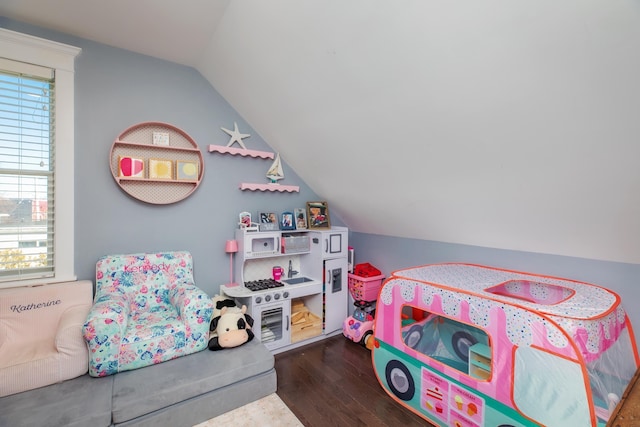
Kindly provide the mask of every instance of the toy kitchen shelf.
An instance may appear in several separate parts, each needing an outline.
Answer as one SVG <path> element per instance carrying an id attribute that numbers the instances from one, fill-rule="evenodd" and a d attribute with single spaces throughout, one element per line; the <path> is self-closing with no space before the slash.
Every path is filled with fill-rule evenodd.
<path id="1" fill-rule="evenodd" d="M 153 204 L 168 204 L 177 202 L 187 197 L 195 191 L 201 182 L 204 172 L 203 156 L 195 141 L 184 131 L 169 124 L 158 122 L 143 122 L 130 127 L 120 134 L 113 143 L 110 154 L 110 168 L 115 181 L 129 195 L 141 201 Z M 127 162 L 124 168 L 121 162 Z"/>

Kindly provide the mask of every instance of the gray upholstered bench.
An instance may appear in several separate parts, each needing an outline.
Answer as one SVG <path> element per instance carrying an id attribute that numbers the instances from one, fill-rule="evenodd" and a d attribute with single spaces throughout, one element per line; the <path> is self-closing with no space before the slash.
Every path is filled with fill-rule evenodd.
<path id="1" fill-rule="evenodd" d="M 266 396 L 276 391 L 276 377 L 273 355 L 260 343 L 254 340 L 239 347 L 214 352 L 206 350 L 152 366 L 100 378 L 93 378 L 86 375 L 56 384 L 0 398 L 0 426 L 25 427 L 63 426 L 92 427 L 120 426 L 189 427 Z"/>

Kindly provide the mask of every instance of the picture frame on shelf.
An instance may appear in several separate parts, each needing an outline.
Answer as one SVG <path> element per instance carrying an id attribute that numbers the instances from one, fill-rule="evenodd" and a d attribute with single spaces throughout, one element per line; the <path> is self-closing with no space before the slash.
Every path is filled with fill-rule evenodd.
<path id="1" fill-rule="evenodd" d="M 328 204 L 326 201 L 314 201 L 310 202 L 307 202 L 306 206 L 308 222 L 309 229 L 315 229 L 330 228 L 330 218 Z"/>
<path id="2" fill-rule="evenodd" d="M 173 160 L 167 159 L 149 159 L 149 179 L 156 179 L 173 180 L 174 178 L 173 170 L 174 164 Z"/>
<path id="3" fill-rule="evenodd" d="M 145 178 L 145 165 L 143 159 L 131 156 L 118 156 L 118 176 L 122 178 Z"/>
<path id="4" fill-rule="evenodd" d="M 277 216 L 274 212 L 258 212 L 259 224 L 259 231 L 275 231 L 279 230 L 279 226 Z"/>
<path id="5" fill-rule="evenodd" d="M 307 229 L 307 219 L 306 210 L 303 208 L 295 208 L 294 210 L 294 214 L 296 225 L 296 229 Z"/>
<path id="6" fill-rule="evenodd" d="M 160 146 L 168 146 L 170 145 L 169 140 L 169 133 L 167 132 L 162 132 L 154 131 L 152 134 L 152 139 L 153 145 Z"/>
<path id="7" fill-rule="evenodd" d="M 280 225 L 280 229 L 283 230 L 294 230 L 296 229 L 296 225 L 293 212 L 284 212 L 281 214 Z"/>
<path id="8" fill-rule="evenodd" d="M 252 226 L 252 217 L 250 212 L 244 211 L 239 213 L 239 224 L 240 228 L 248 228 Z"/>
<path id="9" fill-rule="evenodd" d="M 198 180 L 199 171 L 198 162 L 193 161 L 176 160 L 176 178 L 179 180 Z"/>

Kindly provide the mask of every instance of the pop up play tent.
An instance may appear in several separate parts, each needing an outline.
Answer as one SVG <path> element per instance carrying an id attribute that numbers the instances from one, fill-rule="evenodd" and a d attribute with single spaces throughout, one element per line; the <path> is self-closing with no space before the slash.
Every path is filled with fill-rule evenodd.
<path id="1" fill-rule="evenodd" d="M 501 426 L 540 426 L 556 427 L 604 426 L 638 367 L 639 357 L 631 325 L 617 294 L 604 288 L 583 282 L 469 264 L 449 263 L 422 266 L 396 271 L 383 284 L 377 302 L 372 355 L 374 370 L 381 385 L 393 399 L 436 425 L 458 427 Z"/>

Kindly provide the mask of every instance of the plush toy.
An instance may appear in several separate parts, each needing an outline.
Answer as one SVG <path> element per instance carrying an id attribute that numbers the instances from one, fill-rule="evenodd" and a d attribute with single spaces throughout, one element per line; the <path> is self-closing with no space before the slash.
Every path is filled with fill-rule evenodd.
<path id="1" fill-rule="evenodd" d="M 247 306 L 237 307 L 233 300 L 216 295 L 213 299 L 214 307 L 212 319 L 210 325 L 210 337 L 208 347 L 212 351 L 235 347 L 239 346 L 254 339 L 254 335 L 251 329 L 254 322 L 251 316 L 246 314 Z"/>

